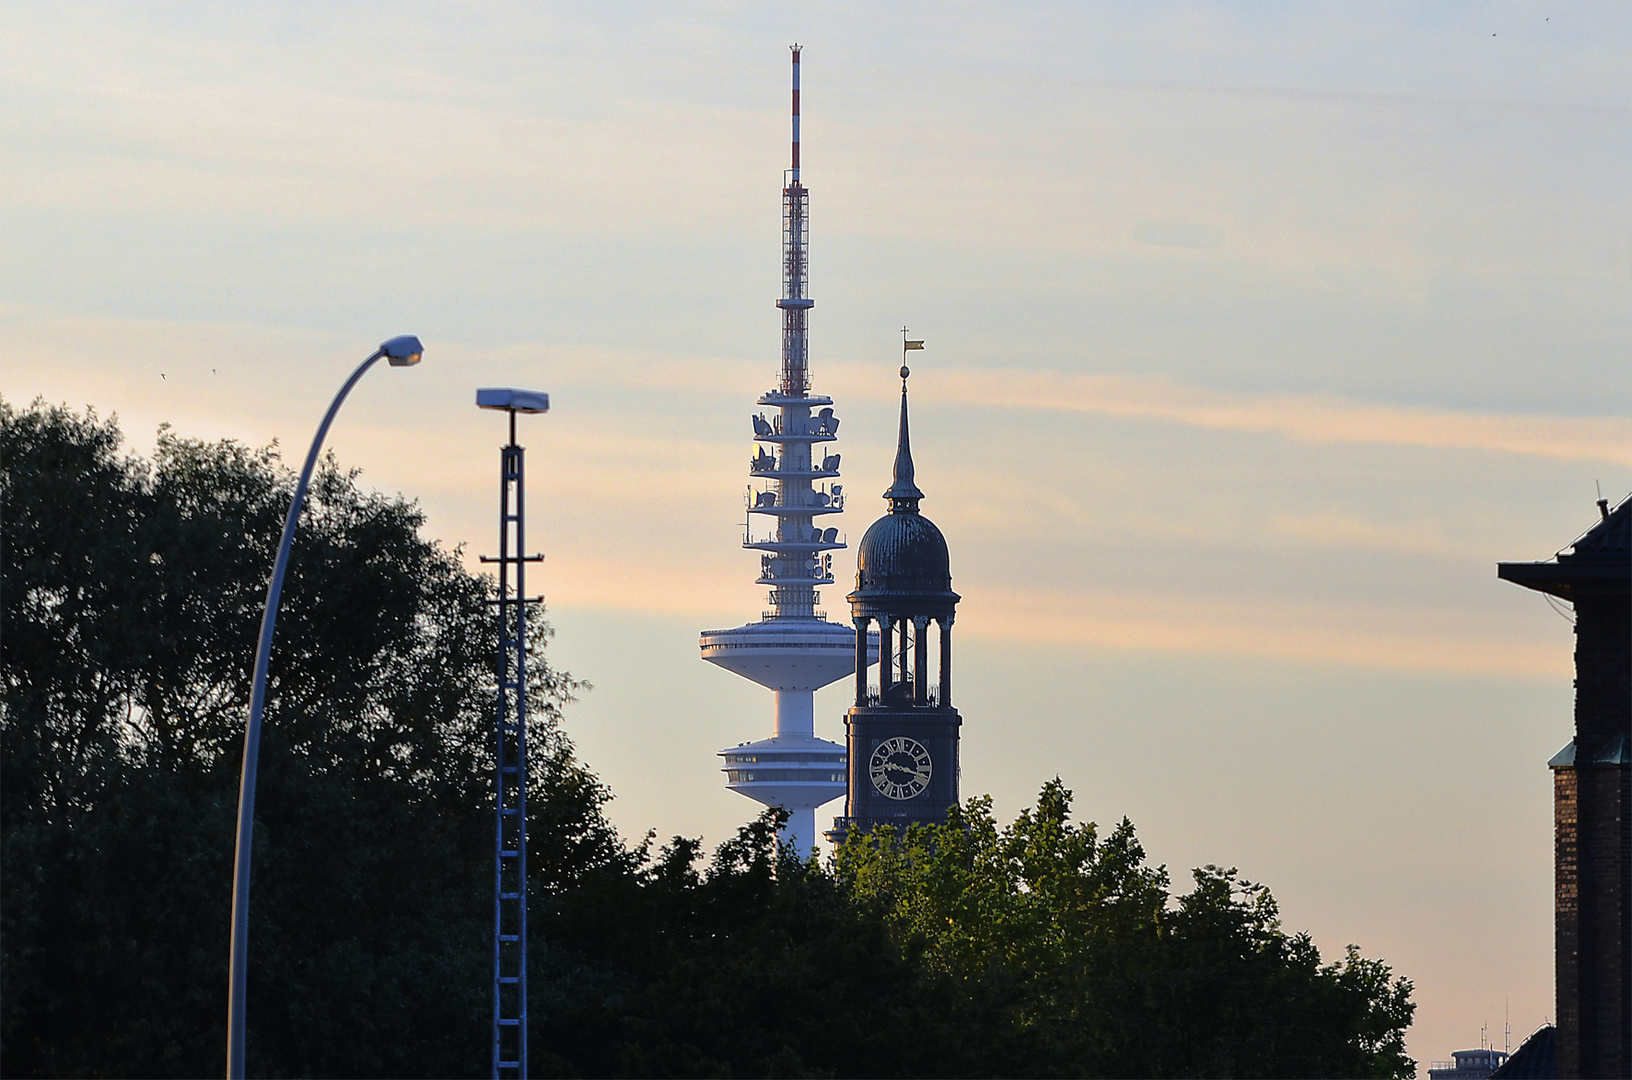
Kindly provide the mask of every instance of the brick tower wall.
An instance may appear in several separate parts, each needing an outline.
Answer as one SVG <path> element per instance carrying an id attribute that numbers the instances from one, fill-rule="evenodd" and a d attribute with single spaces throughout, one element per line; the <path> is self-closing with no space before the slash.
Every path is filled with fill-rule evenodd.
<path id="1" fill-rule="evenodd" d="M 1555 770 L 1555 890 L 1559 1040 L 1558 1077 L 1632 1077 L 1632 763 L 1599 760 L 1623 739 L 1632 739 L 1632 608 L 1624 591 L 1598 593 L 1582 590 L 1576 594 L 1576 762 Z"/>
<path id="2" fill-rule="evenodd" d="M 1574 766 L 1558 766 L 1553 769 L 1555 832 L 1555 972 L 1556 1022 L 1558 1032 L 1556 1076 L 1561 1077 L 1580 1077 L 1579 1033 L 1579 911 L 1577 774 Z"/>

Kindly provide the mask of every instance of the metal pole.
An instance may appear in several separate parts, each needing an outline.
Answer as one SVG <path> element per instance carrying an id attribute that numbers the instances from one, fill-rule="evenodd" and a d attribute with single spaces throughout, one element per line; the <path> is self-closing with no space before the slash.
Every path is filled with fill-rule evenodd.
<path id="1" fill-rule="evenodd" d="M 543 598 L 526 596 L 525 564 L 544 560 L 542 554 L 526 555 L 524 450 L 517 441 L 517 412 L 544 413 L 550 408 L 546 393 L 508 388 L 478 388 L 475 400 L 478 407 L 508 411 L 509 442 L 501 450 L 499 553 L 496 557 L 481 556 L 481 562 L 499 564 L 496 602 L 499 621 L 496 664 L 495 763 L 495 840 L 492 1027 L 492 1076 L 528 1076 L 527 1039 L 527 958 L 526 779 L 527 607 Z"/>
<path id="2" fill-rule="evenodd" d="M 492 1026 L 492 1076 L 528 1076 L 527 1037 L 526 701 L 527 683 L 526 613 L 532 601 L 525 593 L 525 564 L 543 557 L 525 555 L 525 500 L 524 449 L 516 441 L 516 409 L 509 409 L 510 443 L 501 449 L 500 525 L 499 556 L 481 561 L 499 563 L 497 607 L 499 615 L 496 730 L 494 908 Z"/>
<path id="3" fill-rule="evenodd" d="M 512 410 L 510 417 L 516 503 L 516 609 L 514 615 L 516 689 L 514 693 L 512 721 L 515 727 L 516 772 L 514 859 L 516 864 L 518 925 L 516 990 L 518 1009 L 517 1075 L 523 1080 L 528 1079 L 527 896 L 527 747 L 526 734 L 527 712 L 527 608 L 530 601 L 525 592 L 525 569 L 526 563 L 524 450 L 515 440 L 515 414 Z"/>
<path id="4" fill-rule="evenodd" d="M 229 970 L 228 1047 L 227 1077 L 231 1080 L 241 1080 L 245 1075 L 245 1008 L 246 1004 L 248 919 L 254 802 L 258 762 L 258 747 L 272 640 L 288 558 L 314 466 L 333 419 L 354 385 L 387 352 L 383 347 L 364 361 L 344 384 L 317 429 L 287 515 L 268 588 L 255 661 L 249 716 L 246 727 L 239 800 L 233 882 L 232 917 Z"/>
<path id="5" fill-rule="evenodd" d="M 525 554 L 525 502 L 524 449 L 516 441 L 516 410 L 509 410 L 510 443 L 501 450 L 501 513 L 500 517 L 499 634 L 496 785 L 496 837 L 492 1075 L 496 1080 L 510 1072 L 524 1080 L 528 1076 L 527 1033 L 526 706 L 527 678 L 525 564 L 532 559 Z M 512 1052 L 506 1053 L 504 1029 L 513 1027 Z M 514 599 L 509 591 L 512 571 L 514 575 Z M 505 914 L 512 916 L 506 933 Z"/>

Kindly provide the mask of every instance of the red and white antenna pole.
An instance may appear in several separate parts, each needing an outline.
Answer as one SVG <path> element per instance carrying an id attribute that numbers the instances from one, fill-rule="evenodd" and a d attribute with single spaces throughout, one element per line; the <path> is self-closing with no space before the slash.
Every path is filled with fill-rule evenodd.
<path id="1" fill-rule="evenodd" d="M 801 46 L 795 44 L 791 46 L 792 58 L 792 134 L 791 183 L 797 185 L 800 181 L 800 54 Z"/>

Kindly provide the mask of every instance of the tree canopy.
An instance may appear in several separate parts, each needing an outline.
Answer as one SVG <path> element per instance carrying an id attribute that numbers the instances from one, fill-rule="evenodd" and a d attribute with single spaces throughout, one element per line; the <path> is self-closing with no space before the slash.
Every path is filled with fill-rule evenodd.
<path id="1" fill-rule="evenodd" d="M 852 837 L 824 867 L 777 848 L 775 811 L 755 818 L 705 860 L 698 840 L 623 842 L 603 813 L 611 794 L 575 756 L 560 714 L 581 684 L 545 664 L 548 627 L 538 624 L 530 679 L 530 1048 L 535 1074 L 648 1076 L 1271 1075 L 1411 1076 L 1401 1040 L 1412 1013 L 1409 983 L 1355 952 L 1324 965 L 1307 935 L 1284 933 L 1268 890 L 1216 866 L 1195 871 L 1192 889 L 1176 897 L 1125 821 L 1107 834 L 1070 820 L 1070 794 L 1055 780 L 1016 822 L 1000 828 L 986 799 L 954 809 L 946 826 Z M 216 1076 L 224 1063 L 228 909 L 239 754 L 259 608 L 294 479 L 274 450 L 186 440 L 164 428 L 151 463 L 126 455 L 115 423 L 41 404 L 18 410 L 0 400 L 0 565 L 0 1070 L 7 1075 Z M 261 1075 L 452 1076 L 487 1073 L 491 967 L 493 620 L 488 582 L 421 537 L 414 505 L 366 491 L 329 459 L 314 484 L 293 553 L 273 653 L 263 744 L 251 920 L 248 1068 Z"/>
<path id="2" fill-rule="evenodd" d="M 1308 934 L 1286 935 L 1269 889 L 1214 865 L 1195 870 L 1192 891 L 1173 898 L 1165 868 L 1149 866 L 1129 820 L 1101 838 L 1094 823 L 1071 823 L 1071 793 L 1056 779 L 1043 786 L 1037 805 L 999 829 L 987 797 L 953 809 L 945 826 L 913 826 L 904 837 L 853 837 L 838 851 L 836 873 L 847 893 L 879 913 L 908 954 L 920 956 L 929 977 L 947 980 L 971 1001 L 984 1001 L 1027 1039 L 1038 1073 L 1125 1076 L 1410 1076 L 1415 1067 L 1404 1054 L 1403 1035 L 1413 1013 L 1408 982 L 1392 979 L 1387 966 L 1350 950 L 1342 961 L 1324 966 Z"/>

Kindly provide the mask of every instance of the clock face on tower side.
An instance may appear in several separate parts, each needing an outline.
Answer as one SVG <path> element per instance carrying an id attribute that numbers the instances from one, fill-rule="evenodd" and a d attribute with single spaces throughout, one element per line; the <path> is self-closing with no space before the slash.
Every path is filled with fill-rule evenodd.
<path id="1" fill-rule="evenodd" d="M 925 790 L 932 776 L 932 763 L 930 755 L 922 744 L 911 738 L 898 736 L 884 740 L 873 750 L 869 765 L 870 778 L 876 790 L 887 798 L 901 800 L 913 798 Z"/>

